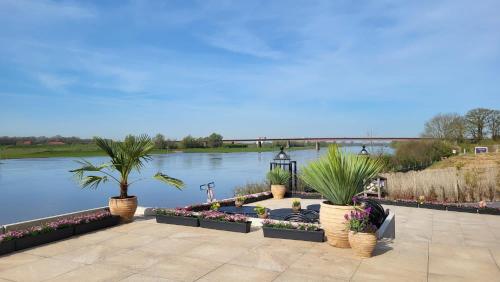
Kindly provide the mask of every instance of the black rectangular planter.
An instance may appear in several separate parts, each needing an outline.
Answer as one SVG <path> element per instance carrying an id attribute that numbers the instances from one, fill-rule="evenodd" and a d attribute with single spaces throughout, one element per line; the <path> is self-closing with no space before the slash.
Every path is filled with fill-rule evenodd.
<path id="1" fill-rule="evenodd" d="M 461 206 L 463 207 L 455 206 L 448 206 L 447 209 L 449 211 L 465 212 L 472 213 L 477 213 L 478 211 L 478 209 L 474 207 L 469 207 Z"/>
<path id="2" fill-rule="evenodd" d="M 479 214 L 485 214 L 496 215 L 500 215 L 500 209 L 496 208 L 493 208 L 488 207 L 484 208 L 479 208 L 478 211 Z"/>
<path id="3" fill-rule="evenodd" d="M 77 235 L 83 234 L 102 229 L 117 225 L 119 223 L 120 217 L 118 216 L 109 216 L 111 217 L 107 217 L 100 220 L 94 221 L 88 223 L 84 223 L 78 224 L 74 226 L 74 234 Z"/>
<path id="4" fill-rule="evenodd" d="M 294 240 L 299 240 L 317 242 L 324 242 L 324 230 L 315 231 L 311 231 L 291 229 L 282 229 L 267 227 L 262 227 L 264 237 L 275 238 L 287 239 Z"/>
<path id="5" fill-rule="evenodd" d="M 158 223 L 162 223 L 179 225 L 196 227 L 200 226 L 199 219 L 195 217 L 172 216 L 169 215 L 156 215 L 156 222 Z"/>
<path id="6" fill-rule="evenodd" d="M 241 222 L 238 222 L 218 221 L 212 220 L 200 219 L 200 226 L 204 228 L 214 229 L 227 231 L 245 233 L 250 233 L 251 221 L 239 223 Z"/>
<path id="7" fill-rule="evenodd" d="M 2 241 L 0 244 L 0 255 L 2 255 L 10 253 L 14 251 L 15 249 L 15 245 L 14 240 L 11 240 L 7 241 Z"/>
<path id="8" fill-rule="evenodd" d="M 21 238 L 15 240 L 15 246 L 16 250 L 20 250 L 33 247 L 44 244 L 64 239 L 70 237 L 74 234 L 74 230 L 73 226 L 68 227 L 52 231 L 34 236 L 29 236 Z"/>
<path id="9" fill-rule="evenodd" d="M 423 208 L 439 210 L 446 210 L 446 206 L 439 204 L 425 203 L 423 204 L 418 204 L 419 209 L 420 208 Z"/>

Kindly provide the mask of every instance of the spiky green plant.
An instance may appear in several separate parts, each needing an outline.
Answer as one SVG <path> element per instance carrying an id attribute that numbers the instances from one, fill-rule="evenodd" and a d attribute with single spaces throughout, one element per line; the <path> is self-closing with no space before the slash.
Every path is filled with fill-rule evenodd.
<path id="1" fill-rule="evenodd" d="M 267 178 L 271 185 L 287 185 L 289 182 L 291 175 L 290 177 L 290 172 L 280 167 L 275 167 L 275 168 L 268 172 L 267 174 Z"/>
<path id="2" fill-rule="evenodd" d="M 112 180 L 116 181 L 120 187 L 120 198 L 127 198 L 129 185 L 137 181 L 129 182 L 129 175 L 134 170 L 139 172 L 144 166 L 144 164 L 152 159 L 150 154 L 154 148 L 154 144 L 149 136 L 145 135 L 139 136 L 128 136 L 123 143 L 97 137 L 94 138 L 96 145 L 104 151 L 110 158 L 110 162 L 99 165 L 95 165 L 86 160 L 76 161 L 83 166 L 71 171 L 79 181 L 82 188 L 87 188 L 96 189 L 102 183 Z M 178 189 L 182 188 L 184 184 L 181 180 L 173 178 L 158 171 L 154 178 Z"/>
<path id="3" fill-rule="evenodd" d="M 350 153 L 343 152 L 335 145 L 330 146 L 326 155 L 319 159 L 302 168 L 300 178 L 309 186 L 318 192 L 334 205 L 348 205 L 352 203 L 352 198 L 357 194 L 363 190 L 365 183 L 370 180 L 376 177 L 383 167 L 383 163 L 380 159 L 357 155 Z"/>

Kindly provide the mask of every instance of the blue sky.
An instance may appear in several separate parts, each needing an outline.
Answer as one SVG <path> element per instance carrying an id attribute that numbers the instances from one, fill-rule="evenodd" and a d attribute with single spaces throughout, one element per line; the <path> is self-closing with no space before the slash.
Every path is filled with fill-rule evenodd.
<path id="1" fill-rule="evenodd" d="M 423 129 L 424 122 L 435 114 L 442 112 L 464 113 L 474 107 L 500 108 L 500 1 L 492 1 L 241 1 L 48 1 L 0 0 L 0 135 L 72 135 L 84 137 L 99 136 L 120 138 L 129 133 L 162 133 L 171 138 L 180 138 L 188 134 L 203 136 L 215 131 L 227 137 L 338 136 L 365 136 L 369 133 L 380 136 L 418 136 Z"/>

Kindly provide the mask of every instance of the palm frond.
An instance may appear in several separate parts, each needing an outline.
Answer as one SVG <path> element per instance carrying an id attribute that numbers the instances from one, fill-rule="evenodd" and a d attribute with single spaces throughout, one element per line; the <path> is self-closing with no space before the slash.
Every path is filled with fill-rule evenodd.
<path id="1" fill-rule="evenodd" d="M 158 172 L 158 173 L 154 175 L 154 178 L 167 184 L 173 186 L 178 189 L 181 190 L 184 186 L 184 185 L 183 181 L 169 176 L 160 172 Z"/>
<path id="2" fill-rule="evenodd" d="M 99 186 L 99 184 L 107 182 L 108 180 L 107 176 L 101 176 L 89 175 L 91 176 L 86 176 L 82 178 L 80 184 L 82 188 L 86 188 L 95 189 Z"/>

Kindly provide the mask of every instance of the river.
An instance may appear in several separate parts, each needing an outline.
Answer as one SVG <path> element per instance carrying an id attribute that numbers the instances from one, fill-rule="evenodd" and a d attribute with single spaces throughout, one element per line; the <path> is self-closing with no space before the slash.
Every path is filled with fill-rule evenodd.
<path id="1" fill-rule="evenodd" d="M 153 160 L 149 162 L 139 175 L 132 175 L 130 181 L 139 178 L 145 178 L 129 187 L 129 194 L 138 196 L 139 205 L 143 206 L 166 207 L 176 207 L 206 201 L 206 194 L 199 189 L 200 185 L 215 180 L 215 195 L 217 199 L 227 198 L 233 196 L 233 190 L 236 186 L 251 182 L 265 181 L 265 174 L 269 169 L 269 164 L 277 152 L 249 153 L 244 153 L 176 153 L 165 155 L 154 155 Z M 73 177 L 68 171 L 78 167 L 77 158 L 48 158 L 44 159 L 24 159 L 0 160 L 0 225 L 97 207 L 106 206 L 109 197 L 117 195 L 119 189 L 116 183 L 111 181 L 101 185 L 97 190 L 81 189 Z M 325 153 L 327 149 L 323 148 L 319 151 L 313 150 L 288 151 L 292 160 L 296 160 L 299 168 L 308 162 L 317 158 Z M 159 171 L 183 180 L 187 186 L 181 191 L 168 186 L 152 178 L 154 174 Z M 107 161 L 107 157 L 93 157 L 85 159 L 97 164 Z M 348 151 L 359 152 L 361 148 L 356 146 L 343 148 Z M 390 148 L 384 147 L 384 152 L 392 152 Z M 377 151 L 380 147 L 371 149 Z"/>

